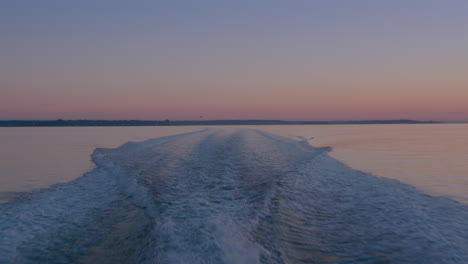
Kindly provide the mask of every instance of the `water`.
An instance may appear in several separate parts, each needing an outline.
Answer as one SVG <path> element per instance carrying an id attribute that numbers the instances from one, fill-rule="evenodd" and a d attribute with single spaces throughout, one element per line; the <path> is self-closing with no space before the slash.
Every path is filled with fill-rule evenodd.
<path id="1" fill-rule="evenodd" d="M 416 125 L 338 125 L 316 126 L 285 126 L 265 127 L 265 129 L 272 132 L 290 136 L 297 136 L 309 139 L 309 143 L 315 146 L 331 146 L 333 150 L 330 155 L 354 168 L 373 173 L 375 175 L 395 179 L 412 185 L 429 194 L 447 197 L 468 204 L 468 124 L 420 124 Z"/>
<path id="2" fill-rule="evenodd" d="M 53 184 L 68 182 L 79 177 L 95 166 L 90 156 L 94 149 L 100 147 L 114 148 L 128 141 L 141 141 L 152 138 L 193 131 L 203 129 L 195 127 L 36 127 L 32 128 L 0 128 L 0 204 L 24 192 L 28 192 L 37 189 L 48 187 Z"/>
<path id="3" fill-rule="evenodd" d="M 330 147 L 311 147 L 306 140 L 299 139 L 296 132 L 305 129 L 301 136 L 320 136 L 316 127 L 270 127 L 264 129 L 279 130 L 294 137 L 285 137 L 258 130 L 230 128 L 193 129 L 188 133 L 157 138 L 140 143 L 128 143 L 116 149 L 98 148 L 91 157 L 96 166 L 84 176 L 69 182 L 22 195 L 0 206 L 0 263 L 468 263 L 468 206 L 450 199 L 426 195 L 411 186 L 356 170 L 329 156 Z"/>

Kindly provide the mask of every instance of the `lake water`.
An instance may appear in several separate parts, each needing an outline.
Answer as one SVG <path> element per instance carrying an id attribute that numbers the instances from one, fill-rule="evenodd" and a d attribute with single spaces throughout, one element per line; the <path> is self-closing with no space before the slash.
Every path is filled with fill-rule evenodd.
<path id="1" fill-rule="evenodd" d="M 468 204 L 468 124 L 419 124 L 417 125 L 331 125 L 255 126 L 245 126 L 267 131 L 285 136 L 306 138 L 310 144 L 320 147 L 329 146 L 334 148 L 330 155 L 354 168 L 372 173 L 378 176 L 396 179 L 412 185 L 429 194 L 448 197 Z M 21 192 L 25 192 L 59 183 L 67 182 L 80 176 L 93 167 L 90 156 L 95 148 L 114 148 L 128 141 L 141 141 L 151 138 L 190 132 L 203 129 L 203 127 L 67 127 L 60 128 L 50 127 L 48 128 L 0 128 L 0 202 L 4 202 Z"/>
<path id="2" fill-rule="evenodd" d="M 115 148 L 129 141 L 141 141 L 151 138 L 183 133 L 203 129 L 195 127 L 34 127 L 30 128 L 0 128 L 0 202 L 4 202 L 22 192 L 27 192 L 40 188 L 44 188 L 57 183 L 64 183 L 79 177 L 89 170 L 94 167 L 90 156 L 95 148 Z"/>
<path id="3" fill-rule="evenodd" d="M 315 146 L 331 146 L 334 150 L 329 154 L 354 168 L 373 173 L 375 175 L 395 179 L 412 185 L 425 192 L 434 195 L 449 197 L 468 204 L 468 124 L 419 124 L 417 125 L 341 125 L 265 127 L 265 130 L 284 135 L 293 136 L 301 136 L 308 139 L 315 137 L 308 142 Z"/>
<path id="4" fill-rule="evenodd" d="M 0 204 L 0 263 L 279 263 L 468 263 L 468 246 L 467 165 L 468 125 L 369 125 L 208 127 L 8 128 L 0 128 L 0 194 L 3 200 Z"/>

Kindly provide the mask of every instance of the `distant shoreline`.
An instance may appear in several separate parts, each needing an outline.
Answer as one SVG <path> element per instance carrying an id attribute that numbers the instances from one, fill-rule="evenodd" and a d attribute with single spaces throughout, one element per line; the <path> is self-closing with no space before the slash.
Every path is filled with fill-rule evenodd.
<path id="1" fill-rule="evenodd" d="M 436 121 L 421 121 L 404 119 L 396 120 L 367 120 L 345 121 L 295 121 L 273 120 L 223 120 L 175 121 L 165 120 L 161 121 L 153 120 L 60 120 L 0 120 L 0 127 L 72 127 L 117 126 L 200 126 L 223 125 L 320 125 L 343 124 L 426 124 L 443 123 Z"/>

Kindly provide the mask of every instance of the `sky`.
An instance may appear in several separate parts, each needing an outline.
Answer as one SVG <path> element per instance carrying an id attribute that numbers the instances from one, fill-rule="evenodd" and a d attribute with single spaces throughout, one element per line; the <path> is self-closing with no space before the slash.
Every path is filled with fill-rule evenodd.
<path id="1" fill-rule="evenodd" d="M 198 0 L 122 1 L 6 0 L 0 2 L 0 119 L 95 119 L 188 120 L 237 119 L 327 120 L 402 119 L 453 121 L 468 121 L 468 0 L 352 0 L 348 1 L 330 0 Z"/>

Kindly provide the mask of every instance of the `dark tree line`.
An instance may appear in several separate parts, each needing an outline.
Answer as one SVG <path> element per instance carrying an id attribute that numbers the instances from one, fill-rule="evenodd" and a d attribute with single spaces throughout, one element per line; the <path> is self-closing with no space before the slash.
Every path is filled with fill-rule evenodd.
<path id="1" fill-rule="evenodd" d="M 153 120 L 65 120 L 60 119 L 56 120 L 8 120 L 0 121 L 0 127 L 58 127 L 81 126 L 170 126 L 185 126 L 190 125 L 194 126 L 217 125 L 315 125 L 338 124 L 407 124 L 430 123 L 436 123 L 438 122 L 428 121 L 429 122 L 403 119 L 399 120 L 373 120 L 351 121 L 293 121 L 271 120 L 214 120 L 192 121 L 175 121 L 165 120 L 161 121 Z"/>

